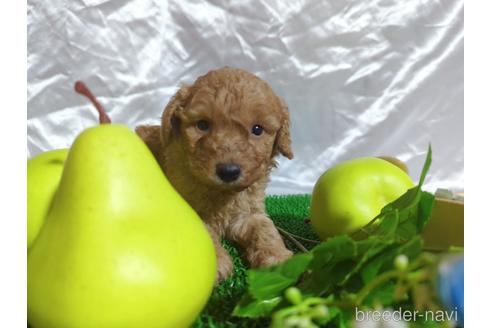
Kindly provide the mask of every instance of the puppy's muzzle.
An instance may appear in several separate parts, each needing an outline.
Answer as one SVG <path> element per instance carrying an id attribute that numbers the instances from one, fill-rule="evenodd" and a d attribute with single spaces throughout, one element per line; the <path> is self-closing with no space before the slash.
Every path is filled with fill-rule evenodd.
<path id="1" fill-rule="evenodd" d="M 234 181 L 237 180 L 241 173 L 241 168 L 237 164 L 231 163 L 229 164 L 218 164 L 216 167 L 216 173 L 219 178 L 224 182 L 229 183 Z"/>

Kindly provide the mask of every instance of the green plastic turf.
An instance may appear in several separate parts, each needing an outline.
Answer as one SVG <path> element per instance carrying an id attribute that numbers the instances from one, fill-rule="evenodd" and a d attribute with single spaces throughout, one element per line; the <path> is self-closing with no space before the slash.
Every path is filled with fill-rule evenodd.
<path id="1" fill-rule="evenodd" d="M 231 314 L 235 305 L 247 288 L 246 274 L 247 264 L 242 258 L 240 250 L 230 243 L 224 240 L 223 244 L 229 252 L 234 262 L 234 271 L 231 277 L 216 287 L 206 307 L 193 326 L 194 328 L 211 327 L 209 328 L 242 327 L 268 327 L 268 320 L 255 320 L 233 317 Z M 265 201 L 267 212 L 277 226 L 289 232 L 302 237 L 310 239 L 317 239 L 307 219 L 309 215 L 310 195 L 288 195 L 284 196 L 268 196 Z M 294 251 L 299 251 L 290 242 L 286 241 L 287 247 Z M 308 249 L 312 246 L 308 243 L 303 243 Z"/>

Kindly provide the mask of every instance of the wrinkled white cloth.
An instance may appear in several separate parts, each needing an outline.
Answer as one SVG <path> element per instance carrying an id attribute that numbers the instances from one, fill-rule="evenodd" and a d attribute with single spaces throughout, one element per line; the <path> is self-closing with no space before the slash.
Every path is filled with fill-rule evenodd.
<path id="1" fill-rule="evenodd" d="M 227 65 L 244 68 L 264 78 L 288 104 L 291 112 L 294 160 L 280 159 L 279 168 L 273 173 L 268 192 L 277 194 L 310 192 L 318 177 L 330 166 L 351 158 L 376 155 L 394 155 L 408 164 L 412 177 L 417 181 L 429 142 L 433 147 L 434 159 L 425 188 L 432 191 L 439 187 L 461 192 L 464 183 L 463 80 L 464 35 L 463 0 L 450 0 L 286 1 L 282 0 L 208 1 L 149 0 L 131 1 L 110 0 L 48 1 L 28 0 L 28 153 L 30 158 L 42 151 L 70 146 L 76 135 L 86 128 L 97 124 L 96 113 L 86 99 L 73 92 L 73 83 L 79 79 L 85 81 L 108 111 L 113 121 L 133 126 L 144 123 L 157 123 L 165 105 L 182 82 L 191 82 L 209 70 Z"/>

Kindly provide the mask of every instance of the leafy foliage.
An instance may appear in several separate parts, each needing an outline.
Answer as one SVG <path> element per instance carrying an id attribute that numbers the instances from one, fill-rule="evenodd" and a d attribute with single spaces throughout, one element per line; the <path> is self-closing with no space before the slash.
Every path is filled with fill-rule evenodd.
<path id="1" fill-rule="evenodd" d="M 422 191 L 422 185 L 431 163 L 431 149 L 429 145 L 428 154 L 417 186 L 409 190 L 398 199 L 384 207 L 379 215 L 366 226 L 352 235 L 343 235 L 330 238 L 313 248 L 310 252 L 298 254 L 282 264 L 265 269 L 249 270 L 247 274 L 249 285 L 248 289 L 234 309 L 234 316 L 254 318 L 271 317 L 271 327 L 313 327 L 328 325 L 339 327 L 350 326 L 355 308 L 374 308 L 411 302 L 430 307 L 435 307 L 429 290 L 423 302 L 415 291 L 427 286 L 436 262 L 435 257 L 422 251 L 423 243 L 420 235 L 431 214 L 434 198 L 432 194 Z M 399 263 L 395 264 L 397 258 Z"/>

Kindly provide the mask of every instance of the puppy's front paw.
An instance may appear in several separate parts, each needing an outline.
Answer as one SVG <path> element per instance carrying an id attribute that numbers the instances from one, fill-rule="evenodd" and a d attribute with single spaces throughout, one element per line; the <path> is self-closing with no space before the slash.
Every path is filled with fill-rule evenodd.
<path id="1" fill-rule="evenodd" d="M 281 249 L 277 249 L 261 250 L 256 252 L 250 259 L 250 263 L 252 267 L 258 267 L 269 266 L 277 264 L 282 262 L 286 260 L 292 256 L 294 253 L 286 248 Z"/>
<path id="2" fill-rule="evenodd" d="M 224 253 L 217 257 L 217 271 L 216 284 L 218 284 L 223 281 L 227 279 L 230 275 L 233 269 L 233 265 L 232 261 L 230 257 L 227 253 L 225 255 Z"/>

